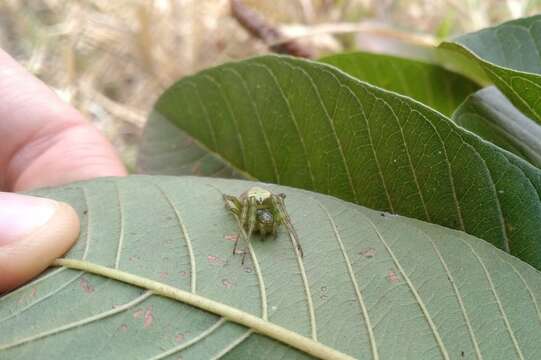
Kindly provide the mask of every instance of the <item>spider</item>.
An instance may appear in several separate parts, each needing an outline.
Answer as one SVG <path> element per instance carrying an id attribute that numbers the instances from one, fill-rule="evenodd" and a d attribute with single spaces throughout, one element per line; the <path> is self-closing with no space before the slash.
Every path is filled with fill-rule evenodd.
<path id="1" fill-rule="evenodd" d="M 253 232 L 258 232 L 264 237 L 270 233 L 276 238 L 277 234 L 277 230 L 281 224 L 285 225 L 298 250 L 301 257 L 303 257 L 303 251 L 298 241 L 298 237 L 293 227 L 289 216 L 286 210 L 284 200 L 286 196 L 284 193 L 274 194 L 267 190 L 259 187 L 252 187 L 243 193 L 238 197 L 224 194 L 223 197 L 227 209 L 231 211 L 237 220 L 244 236 L 249 242 Z M 238 243 L 238 238 L 232 250 L 235 255 Z M 244 263 L 245 252 L 243 256 L 242 263 Z"/>

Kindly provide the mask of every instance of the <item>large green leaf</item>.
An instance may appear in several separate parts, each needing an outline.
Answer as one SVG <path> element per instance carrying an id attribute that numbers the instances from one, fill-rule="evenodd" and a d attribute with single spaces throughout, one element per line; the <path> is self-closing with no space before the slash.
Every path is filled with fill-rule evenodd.
<path id="1" fill-rule="evenodd" d="M 451 115 L 456 108 L 461 104 L 468 95 L 479 89 L 478 85 L 461 75 L 450 71 L 440 66 L 426 62 L 379 54 L 358 52 L 335 55 L 323 58 L 319 61 L 330 64 L 361 80 L 376 86 L 408 96 L 425 104 L 437 110 L 446 115 Z"/>
<path id="2" fill-rule="evenodd" d="M 426 62 L 379 54 L 357 52 L 326 57 L 319 60 L 337 67 L 355 77 L 375 85 L 413 98 L 447 115 L 451 114 L 464 100 L 471 93 L 480 87 L 465 77 L 447 70 L 443 67 Z M 246 176 L 235 171 L 213 154 L 194 143 L 189 135 L 166 119 L 153 113 L 149 118 L 142 137 L 138 154 L 137 165 L 138 173 L 149 174 L 174 175 L 193 175 L 232 178 L 245 178 Z"/>
<path id="3" fill-rule="evenodd" d="M 323 195 L 272 185 L 263 185 L 274 191 L 287 193 L 286 205 L 305 252 L 301 259 L 284 229 L 275 240 L 260 241 L 256 235 L 244 266 L 239 255 L 232 255 L 233 238 L 239 231 L 233 218 L 224 207 L 221 193 L 238 194 L 255 184 L 242 181 L 194 178 L 136 176 L 127 178 L 103 179 L 37 191 L 36 194 L 69 202 L 78 210 L 82 225 L 80 240 L 67 255 L 64 265 L 88 270 L 84 272 L 62 267 L 52 269 L 27 285 L 0 298 L 0 359 L 98 358 L 103 359 L 302 359 L 310 357 L 275 339 L 311 350 L 313 357 L 334 358 L 321 352 L 321 344 L 359 359 L 537 359 L 541 357 L 541 273 L 521 261 L 465 233 L 411 219 L 371 210 Z M 240 324 L 254 323 L 258 333 Z M 282 328 L 289 330 L 293 336 L 280 336 Z"/>
<path id="4" fill-rule="evenodd" d="M 475 133 L 485 139 L 527 160 L 538 167 L 541 167 L 541 127 L 530 119 L 525 116 L 513 106 L 505 96 L 494 87 L 488 87 L 472 95 L 461 105 L 453 115 L 453 120 L 461 126 Z"/>
<path id="5" fill-rule="evenodd" d="M 451 50 L 476 63 L 482 68 L 487 78 L 491 81 L 520 109 L 528 116 L 541 123 L 541 63 L 540 59 L 541 45 L 541 15 L 506 22 L 494 27 L 488 28 L 472 33 L 460 36 L 452 41 L 442 43 L 441 48 L 445 50 Z"/>
<path id="6" fill-rule="evenodd" d="M 387 211 L 466 231 L 516 255 L 536 267 L 541 266 L 541 207 L 541 171 L 529 165 L 453 124 L 449 119 L 413 100 L 366 84 L 328 65 L 280 56 L 267 56 L 212 68 L 179 81 L 162 95 L 156 105 L 152 116 L 166 119 L 193 136 L 201 146 L 221 156 L 224 162 L 250 176 L 261 180 L 325 193 L 375 209 Z"/>

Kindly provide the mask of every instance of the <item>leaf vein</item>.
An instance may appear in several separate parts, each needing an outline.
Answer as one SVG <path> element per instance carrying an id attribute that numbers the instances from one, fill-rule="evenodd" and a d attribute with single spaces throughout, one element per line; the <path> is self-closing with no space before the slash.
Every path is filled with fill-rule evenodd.
<path id="1" fill-rule="evenodd" d="M 83 326 L 98 320 L 103 319 L 116 314 L 127 310 L 140 303 L 152 295 L 152 291 L 146 291 L 141 295 L 129 302 L 122 305 L 118 306 L 113 309 L 106 311 L 97 314 L 74 322 L 57 327 L 29 337 L 20 339 L 12 343 L 0 345 L 0 351 L 2 351 L 25 344 L 26 343 L 47 337 L 56 335 L 63 332 L 79 327 Z"/>
<path id="2" fill-rule="evenodd" d="M 286 105 L 288 110 L 289 116 L 295 128 L 297 136 L 301 145 L 303 149 L 303 153 L 306 160 L 307 169 L 311 180 L 312 186 L 315 190 L 315 183 L 316 185 L 315 177 L 312 170 L 312 165 L 309 157 L 304 139 L 301 134 L 299 126 L 295 115 L 293 111 L 290 103 L 284 92 L 282 87 L 272 69 L 264 64 L 258 63 L 253 65 L 259 67 L 266 71 L 272 79 L 275 86 L 279 92 Z"/>
<path id="3" fill-rule="evenodd" d="M 231 351 L 236 347 L 246 340 L 247 338 L 253 334 L 253 331 L 254 330 L 250 329 L 247 331 L 242 335 L 227 346 L 220 352 L 214 356 L 213 355 L 212 360 L 216 360 L 220 359 L 225 355 Z"/>
<path id="4" fill-rule="evenodd" d="M 413 285 L 411 280 L 404 270 L 402 266 L 398 260 L 396 256 L 379 231 L 375 223 L 367 216 L 363 214 L 358 210 L 356 209 L 357 212 L 367 219 L 369 223 L 374 230 L 378 238 L 386 249 L 391 258 L 406 282 L 415 299 L 417 304 L 421 310 L 424 317 L 429 325 L 437 344 L 444 359 L 448 360 L 450 359 L 449 355 L 437 328 L 433 321 L 423 300 Z"/>
<path id="5" fill-rule="evenodd" d="M 227 111 L 230 117 L 236 133 L 239 144 L 239 147 L 241 155 L 244 170 L 247 168 L 246 151 L 244 142 L 242 136 L 242 131 L 240 131 L 234 112 L 228 99 L 223 90 L 221 83 L 209 74 L 205 74 L 204 77 L 216 86 L 219 90 L 220 95 L 226 105 Z"/>
<path id="6" fill-rule="evenodd" d="M 310 74 L 309 74 L 303 69 L 301 67 L 292 65 L 284 61 L 279 61 L 283 64 L 299 71 L 308 79 L 312 88 L 316 95 L 327 120 L 331 129 L 331 131 L 338 147 L 342 162 L 344 166 L 348 180 L 349 185 L 354 197 L 355 202 L 359 203 L 358 196 L 353 182 L 351 170 L 349 164 L 346 159 L 342 143 L 336 131 L 334 123 L 334 118 L 331 117 L 321 95 L 319 89 L 316 85 L 314 80 Z M 325 72 L 332 76 L 340 86 L 340 82 L 331 72 Z"/>
<path id="7" fill-rule="evenodd" d="M 238 71 L 233 68 L 230 68 L 226 70 L 232 73 L 238 77 L 249 99 L 255 114 L 259 128 L 264 140 L 265 146 L 267 150 L 269 157 L 271 161 L 276 181 L 279 185 L 280 181 L 280 176 L 277 165 L 276 159 L 274 153 L 271 148 L 270 142 L 267 135 L 262 123 L 256 101 L 254 101 L 247 85 L 246 81 Z"/>
<path id="8" fill-rule="evenodd" d="M 440 251 L 436 245 L 435 241 L 427 234 L 426 235 L 430 241 L 434 250 L 436 253 L 440 262 L 444 269 L 453 288 L 454 294 L 458 302 L 468 330 L 470 336 L 474 345 L 475 350 L 478 360 L 483 358 L 481 353 L 477 339 L 474 333 L 470 319 L 466 310 L 462 296 L 458 287 L 457 286 L 453 276 L 444 258 Z"/>
<path id="9" fill-rule="evenodd" d="M 469 247 L 473 255 L 474 255 L 481 266 L 488 283 L 491 291 L 503 320 L 507 331 L 511 339 L 516 352 L 520 359 L 522 360 L 525 359 L 519 346 L 513 330 L 511 327 L 507 316 L 497 292 L 496 291 L 492 278 L 483 260 L 477 253 L 471 244 L 470 244 L 463 239 L 459 237 L 460 241 L 461 241 Z"/>
<path id="10" fill-rule="evenodd" d="M 197 281 L 196 274 L 196 263 L 192 243 L 186 226 L 178 209 L 174 204 L 171 199 L 166 193 L 162 187 L 156 183 L 152 183 L 160 192 L 171 208 L 174 212 L 177 220 L 177 223 L 182 232 L 183 236 L 185 240 L 190 260 L 191 284 L 191 292 L 196 293 L 197 286 L 196 281 Z"/>
<path id="11" fill-rule="evenodd" d="M 355 277 L 352 265 L 338 230 L 336 224 L 329 211 L 318 199 L 311 198 L 316 201 L 320 207 L 325 213 L 330 223 L 334 233 L 335 238 L 338 243 L 346 264 L 347 270 L 355 292 L 357 300 L 362 312 L 366 328 L 368 335 L 373 359 L 378 360 L 379 358 L 379 354 L 377 345 L 367 307 L 365 303 L 359 286 Z"/>
<path id="12" fill-rule="evenodd" d="M 211 326 L 199 334 L 195 337 L 185 343 L 179 345 L 166 351 L 156 355 L 149 360 L 159 360 L 183 350 L 197 343 L 205 338 L 211 334 L 220 327 L 227 321 L 223 317 Z"/>

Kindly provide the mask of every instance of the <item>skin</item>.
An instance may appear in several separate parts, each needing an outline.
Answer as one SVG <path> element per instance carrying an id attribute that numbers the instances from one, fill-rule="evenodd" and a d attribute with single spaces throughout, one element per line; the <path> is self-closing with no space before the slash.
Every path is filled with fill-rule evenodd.
<path id="1" fill-rule="evenodd" d="M 104 176 L 126 176 L 126 171 L 112 145 L 76 110 L 59 99 L 52 90 L 25 70 L 0 48 L 0 191 L 0 267 L 0 294 L 29 280 L 41 272 L 55 259 L 67 251 L 75 241 L 79 232 L 79 222 L 74 210 L 67 204 L 12 193 L 48 186 L 56 186 L 75 181 Z"/>

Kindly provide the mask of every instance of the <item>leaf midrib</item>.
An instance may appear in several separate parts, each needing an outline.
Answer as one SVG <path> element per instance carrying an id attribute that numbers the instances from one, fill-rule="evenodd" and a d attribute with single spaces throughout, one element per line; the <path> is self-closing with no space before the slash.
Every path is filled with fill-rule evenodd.
<path id="1" fill-rule="evenodd" d="M 148 290 L 148 293 L 170 298 L 218 315 L 229 321 L 242 325 L 256 332 L 267 336 L 315 357 L 342 360 L 354 360 L 354 358 L 337 350 L 273 323 L 233 307 L 174 287 L 151 279 L 87 261 L 61 258 L 54 261 L 53 266 L 60 266 L 71 269 L 79 270 L 101 276 Z M 12 345 L 8 344 L 1 349 L 21 345 L 21 341 Z"/>

